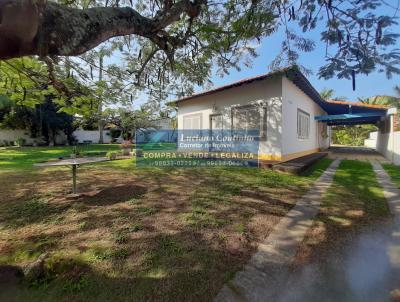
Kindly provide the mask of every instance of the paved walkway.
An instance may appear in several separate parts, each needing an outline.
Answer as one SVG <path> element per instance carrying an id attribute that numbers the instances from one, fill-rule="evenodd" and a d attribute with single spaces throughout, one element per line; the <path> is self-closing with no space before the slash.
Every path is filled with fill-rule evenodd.
<path id="1" fill-rule="evenodd" d="M 257 252 L 241 272 L 237 273 L 234 279 L 223 287 L 214 300 L 215 302 L 230 301 L 228 302 L 243 301 L 275 301 L 279 294 L 278 290 L 280 284 L 286 279 L 289 266 L 296 253 L 298 245 L 302 242 L 307 231 L 312 224 L 313 220 L 319 209 L 321 199 L 325 192 L 331 184 L 333 176 L 341 160 L 337 159 L 331 165 L 321 176 L 315 183 L 311 190 L 298 201 L 293 209 L 288 213 L 286 217 L 282 218 L 273 231 L 264 242 L 260 244 Z"/>
<path id="2" fill-rule="evenodd" d="M 400 270 L 400 190 L 392 182 L 390 177 L 382 167 L 380 163 L 373 161 L 372 164 L 375 172 L 377 176 L 377 180 L 383 189 L 385 198 L 387 199 L 393 219 L 393 228 L 391 234 L 391 239 L 388 246 L 388 254 L 390 262 L 392 269 Z M 398 286 L 400 292 L 400 282 Z M 400 294 L 399 299 L 400 301 Z"/>
<path id="3" fill-rule="evenodd" d="M 390 162 L 384 157 L 375 150 L 369 148 L 363 147 L 342 146 L 338 145 L 332 145 L 328 150 L 328 157 L 334 159 L 338 158 L 342 159 L 351 160 L 356 160 L 367 161 L 372 160 L 386 163 Z"/>
<path id="4" fill-rule="evenodd" d="M 377 179 L 381 187 L 383 188 L 385 197 L 388 201 L 391 213 L 394 216 L 395 224 L 399 224 L 400 228 L 400 191 L 392 182 L 390 177 L 383 168 L 380 163 L 375 161 L 371 161 L 371 163 L 377 176 Z"/>
<path id="5" fill-rule="evenodd" d="M 389 223 L 378 222 L 362 228 L 362 232 L 353 238 L 340 254 L 333 253 L 325 258 L 323 262 L 312 262 L 289 276 L 286 282 L 281 287 L 281 293 L 279 298 L 270 300 L 276 302 L 307 302 L 311 301 L 330 302 L 391 302 L 400 301 L 400 190 L 392 183 L 390 178 L 379 163 L 373 160 L 372 164 L 378 179 L 393 215 L 393 220 Z"/>

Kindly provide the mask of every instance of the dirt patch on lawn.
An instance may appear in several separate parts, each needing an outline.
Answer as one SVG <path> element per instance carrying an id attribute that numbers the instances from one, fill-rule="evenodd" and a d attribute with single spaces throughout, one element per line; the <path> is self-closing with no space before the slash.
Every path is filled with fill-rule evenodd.
<path id="1" fill-rule="evenodd" d="M 76 200 L 79 201 L 84 202 L 89 205 L 104 205 L 123 202 L 126 202 L 135 198 L 141 198 L 147 191 L 146 187 L 142 186 L 134 185 L 126 184 L 128 185 L 119 185 L 117 184 L 111 187 L 103 189 L 99 191 L 96 191 L 92 194 L 85 194 L 81 197 Z"/>

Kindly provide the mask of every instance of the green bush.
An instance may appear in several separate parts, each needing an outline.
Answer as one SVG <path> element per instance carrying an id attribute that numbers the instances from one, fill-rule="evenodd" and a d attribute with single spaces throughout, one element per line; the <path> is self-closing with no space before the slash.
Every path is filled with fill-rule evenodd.
<path id="1" fill-rule="evenodd" d="M 365 139 L 368 139 L 370 132 L 376 131 L 376 127 L 371 125 L 364 125 L 362 126 L 337 126 L 332 129 L 332 141 L 334 144 L 354 146 L 363 146 Z"/>
<path id="2" fill-rule="evenodd" d="M 19 147 L 24 146 L 26 144 L 26 140 L 25 139 L 20 137 L 21 138 L 18 138 L 15 142 L 15 144 Z"/>
<path id="3" fill-rule="evenodd" d="M 108 153 L 107 151 L 106 158 L 107 156 L 110 160 L 114 160 L 118 157 L 117 156 L 118 153 L 114 151 L 109 151 Z"/>
<path id="4" fill-rule="evenodd" d="M 121 134 L 122 131 L 118 129 L 114 128 L 115 129 L 110 129 L 110 133 L 111 139 L 112 142 L 116 142 L 117 138 L 119 138 Z"/>

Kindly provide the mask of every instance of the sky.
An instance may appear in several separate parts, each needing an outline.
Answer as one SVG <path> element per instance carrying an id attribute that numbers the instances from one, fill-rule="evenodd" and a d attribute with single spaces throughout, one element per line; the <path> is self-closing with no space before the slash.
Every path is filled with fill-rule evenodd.
<path id="1" fill-rule="evenodd" d="M 344 96 L 350 101 L 356 101 L 360 98 L 378 95 L 395 95 L 394 87 L 400 84 L 400 75 L 394 76 L 389 80 L 384 73 L 375 72 L 368 75 L 356 75 L 356 90 L 353 92 L 351 80 L 334 78 L 327 80 L 323 79 L 319 79 L 317 74 L 320 67 L 325 64 L 324 55 L 325 57 L 325 44 L 320 41 L 320 32 L 316 30 L 306 35 L 308 38 L 313 39 L 316 44 L 316 49 L 309 53 L 301 53 L 299 63 L 307 68 L 312 70 L 313 74 L 307 76 L 312 85 L 319 91 L 325 88 L 334 89 L 336 97 Z M 269 65 L 279 52 L 281 43 L 284 36 L 283 31 L 278 31 L 271 36 L 263 39 L 257 50 L 259 56 L 253 61 L 253 65 L 249 68 L 244 66 L 239 72 L 234 69 L 230 69 L 230 74 L 221 78 L 217 76 L 212 76 L 211 80 L 214 84 L 214 88 L 247 78 L 270 72 Z M 393 9 L 382 7 L 381 10 L 382 14 L 393 14 Z M 400 24 L 392 28 L 393 32 L 400 33 Z M 197 88 L 196 92 L 204 91 L 204 88 Z M 400 40 L 396 47 L 400 49 Z"/>
<path id="2" fill-rule="evenodd" d="M 344 97 L 349 101 L 358 101 L 358 98 L 362 98 L 379 95 L 396 95 L 394 88 L 396 85 L 400 85 L 400 75 L 395 75 L 389 80 L 384 73 L 375 72 L 368 75 L 356 75 L 356 90 L 353 92 L 351 80 L 334 78 L 327 80 L 318 78 L 318 72 L 319 68 L 326 64 L 325 57 L 325 43 L 320 41 L 320 35 L 321 29 L 316 28 L 314 31 L 306 33 L 305 37 L 314 40 L 316 46 L 315 50 L 309 53 L 300 53 L 299 64 L 312 71 L 312 74 L 306 76 L 313 86 L 319 92 L 325 88 L 334 89 L 334 97 Z M 267 73 L 271 71 L 269 67 L 272 61 L 280 51 L 281 43 L 285 36 L 283 29 L 280 29 L 272 35 L 261 40 L 260 44 L 256 50 L 258 57 L 254 59 L 251 67 L 247 67 L 242 64 L 240 72 L 233 68 L 229 69 L 229 74 L 222 78 L 214 74 L 210 79 L 213 83 L 213 87 L 195 87 L 195 93 L 200 92 L 235 82 L 247 78 Z M 147 93 L 145 91 L 139 94 L 135 102 L 134 107 L 139 107 L 147 102 Z M 384 5 L 380 9 L 381 15 L 393 15 L 396 11 Z M 392 32 L 400 33 L 400 25 L 397 25 L 390 28 Z M 177 98 L 171 94 L 167 101 L 172 101 Z M 389 4 L 397 3 L 398 0 L 386 0 Z M 295 23 L 292 23 L 290 28 L 296 31 Z M 400 49 L 400 39 L 395 47 Z M 117 61 L 115 57 L 111 61 Z"/>

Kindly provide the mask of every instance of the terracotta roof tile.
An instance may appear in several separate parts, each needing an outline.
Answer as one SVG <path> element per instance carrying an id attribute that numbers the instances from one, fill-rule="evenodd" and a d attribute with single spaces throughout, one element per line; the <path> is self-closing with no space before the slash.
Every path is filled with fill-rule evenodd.
<path id="1" fill-rule="evenodd" d="M 387 109 L 391 107 L 387 105 L 370 104 L 359 102 L 353 102 L 338 100 L 327 100 L 326 102 L 333 104 L 351 105 L 352 106 L 365 107 L 374 108 Z"/>

